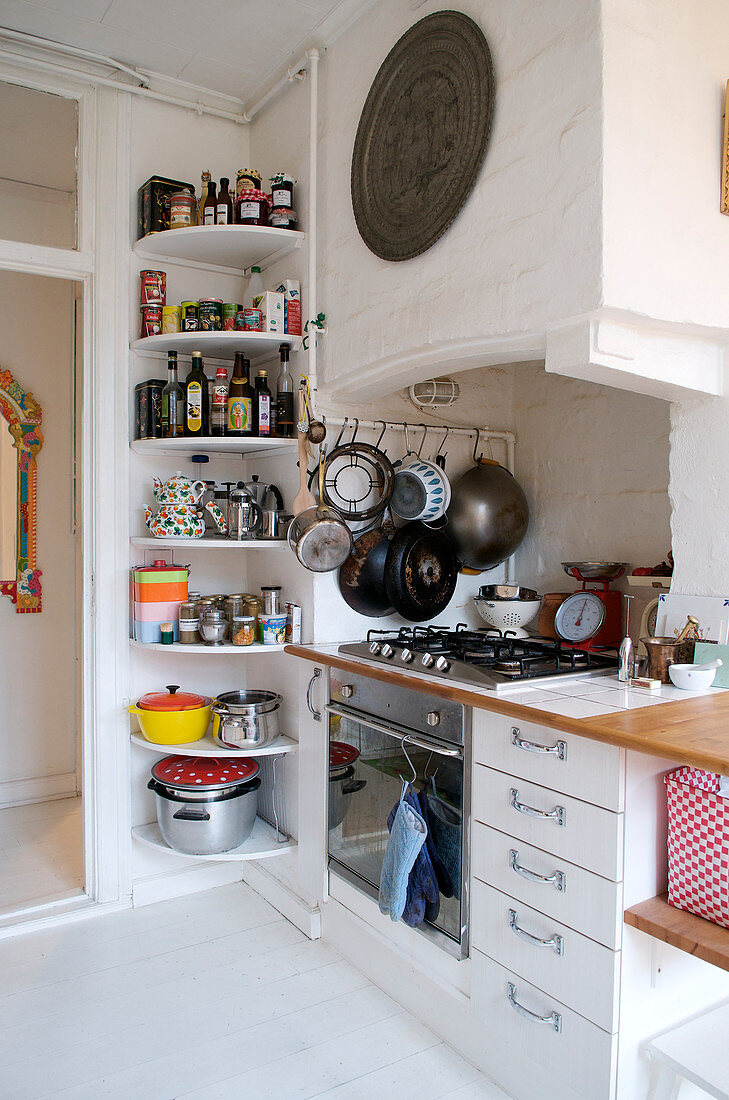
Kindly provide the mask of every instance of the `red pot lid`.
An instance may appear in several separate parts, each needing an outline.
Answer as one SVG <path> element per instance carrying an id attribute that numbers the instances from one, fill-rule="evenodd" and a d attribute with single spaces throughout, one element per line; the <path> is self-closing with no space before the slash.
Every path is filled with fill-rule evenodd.
<path id="1" fill-rule="evenodd" d="M 356 761 L 360 754 L 358 750 L 348 744 L 331 740 L 329 748 L 329 765 L 330 769 L 344 767 L 351 765 Z"/>
<path id="2" fill-rule="evenodd" d="M 193 692 L 180 692 L 178 685 L 167 685 L 167 692 L 151 692 L 146 694 L 139 699 L 137 704 L 140 709 L 149 711 L 176 712 L 191 710 L 210 705 L 211 699 Z"/>
<path id="3" fill-rule="evenodd" d="M 253 759 L 248 758 L 239 760 L 229 758 L 195 757 L 173 755 L 163 759 L 154 765 L 151 771 L 154 778 L 167 786 L 185 789 L 198 789 L 202 787 L 210 789 L 221 789 L 241 784 L 254 779 L 259 770 L 259 764 Z"/>

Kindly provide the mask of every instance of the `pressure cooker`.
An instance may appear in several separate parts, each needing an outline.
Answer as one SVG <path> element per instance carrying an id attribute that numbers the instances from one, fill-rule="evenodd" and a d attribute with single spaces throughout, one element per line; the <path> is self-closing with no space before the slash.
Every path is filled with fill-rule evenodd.
<path id="1" fill-rule="evenodd" d="M 329 751 L 328 816 L 328 829 L 332 830 L 342 824 L 349 812 L 352 796 L 365 788 L 366 780 L 355 780 L 355 764 L 360 752 L 352 746 L 342 742 L 331 741 Z"/>

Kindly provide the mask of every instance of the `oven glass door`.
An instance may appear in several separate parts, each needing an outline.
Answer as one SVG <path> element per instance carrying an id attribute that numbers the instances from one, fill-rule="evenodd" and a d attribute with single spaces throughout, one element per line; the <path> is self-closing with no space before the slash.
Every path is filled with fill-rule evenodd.
<path id="1" fill-rule="evenodd" d="M 336 713 L 340 708 L 329 707 L 330 764 L 328 806 L 328 846 L 330 862 L 374 897 L 378 893 L 383 860 L 389 836 L 388 819 L 400 799 L 403 778 L 411 780 L 428 828 L 428 850 L 438 887 L 437 898 L 427 909 L 428 920 L 423 922 L 464 947 L 464 927 L 465 899 L 463 903 L 465 871 L 464 848 L 464 771 L 462 748 L 446 745 L 419 733 L 403 741 L 404 730 L 369 721 L 366 716 Z M 404 919 L 417 917 L 417 905 L 407 907 Z"/>

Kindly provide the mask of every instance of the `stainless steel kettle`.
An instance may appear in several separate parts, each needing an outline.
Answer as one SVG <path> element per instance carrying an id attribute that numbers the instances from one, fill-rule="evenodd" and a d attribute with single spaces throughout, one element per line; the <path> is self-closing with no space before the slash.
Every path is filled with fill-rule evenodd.
<path id="1" fill-rule="evenodd" d="M 261 538 L 281 539 L 286 537 L 286 527 L 283 497 L 280 489 L 274 484 L 266 486 L 261 500 L 262 511 Z M 269 494 L 274 497 L 275 509 L 266 506 L 266 501 Z"/>
<path id="2" fill-rule="evenodd" d="M 255 537 L 255 533 L 261 524 L 262 510 L 241 481 L 237 487 L 231 490 L 228 514 L 228 539 L 239 541 Z"/>

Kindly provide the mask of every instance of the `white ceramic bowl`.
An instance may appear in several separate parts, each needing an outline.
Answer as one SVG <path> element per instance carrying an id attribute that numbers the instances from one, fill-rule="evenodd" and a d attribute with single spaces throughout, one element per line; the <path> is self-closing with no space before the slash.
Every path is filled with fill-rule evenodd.
<path id="1" fill-rule="evenodd" d="M 717 669 L 702 670 L 691 664 L 672 664 L 668 670 L 670 678 L 674 685 L 680 689 L 697 691 L 709 689 L 715 678 Z"/>

